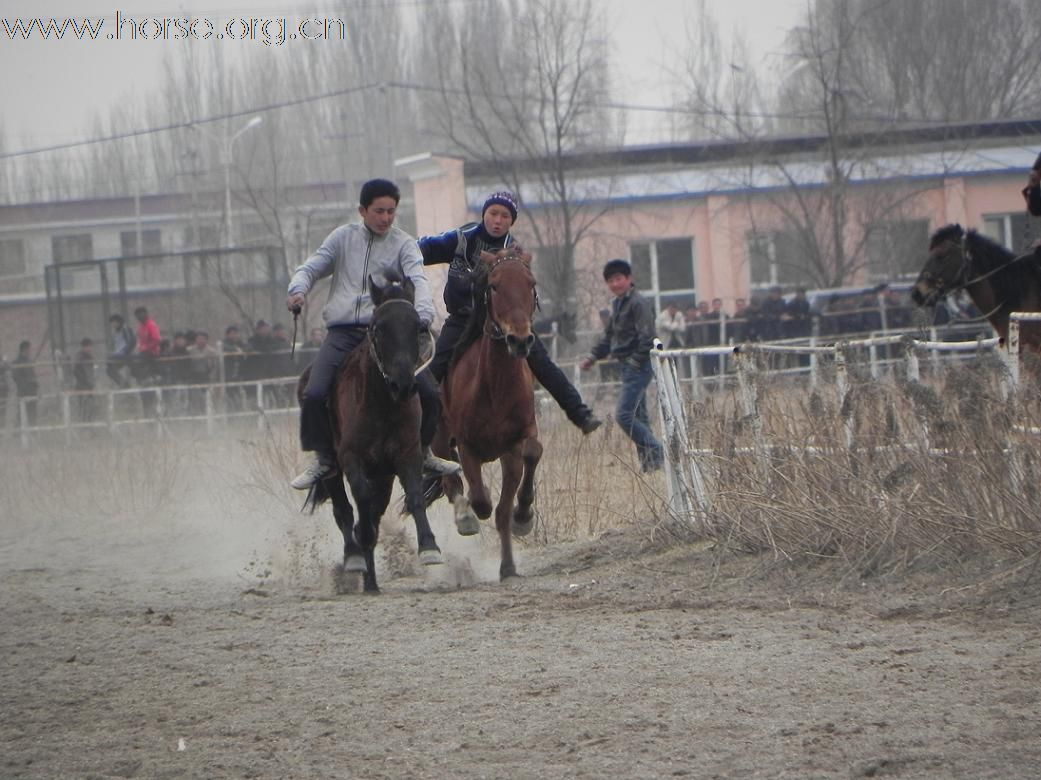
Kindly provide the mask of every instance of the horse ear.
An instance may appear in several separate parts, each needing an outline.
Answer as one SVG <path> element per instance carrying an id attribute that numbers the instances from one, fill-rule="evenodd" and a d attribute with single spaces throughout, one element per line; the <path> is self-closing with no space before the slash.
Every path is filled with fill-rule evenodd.
<path id="1" fill-rule="evenodd" d="M 415 286 L 411 278 L 406 276 L 402 282 L 402 287 L 406 295 L 408 301 L 414 303 L 415 301 Z"/>
<path id="2" fill-rule="evenodd" d="M 485 250 L 481 250 L 479 255 L 481 263 L 491 268 L 498 258 L 497 254 Z"/>
<path id="3" fill-rule="evenodd" d="M 368 285 L 370 294 L 374 307 L 380 305 L 383 301 L 383 289 L 376 284 L 371 274 L 368 277 Z"/>

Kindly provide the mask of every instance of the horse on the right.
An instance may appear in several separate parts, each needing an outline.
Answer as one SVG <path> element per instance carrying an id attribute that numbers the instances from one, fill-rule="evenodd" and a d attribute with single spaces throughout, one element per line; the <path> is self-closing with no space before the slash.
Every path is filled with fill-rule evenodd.
<path id="1" fill-rule="evenodd" d="M 1016 255 L 998 243 L 972 229 L 967 231 L 958 224 L 950 224 L 936 231 L 930 238 L 928 258 L 911 291 L 911 298 L 917 305 L 931 307 L 948 294 L 964 289 L 1003 341 L 1007 339 L 1011 312 L 1041 312 L 1041 257 L 1036 253 Z M 1034 328 L 1025 328 L 1021 334 L 1021 344 L 1041 353 L 1041 334 Z"/>
<path id="2" fill-rule="evenodd" d="M 510 534 L 521 536 L 530 532 L 534 523 L 535 471 L 544 449 L 538 439 L 534 400 L 533 378 L 526 359 L 534 340 L 532 322 L 537 303 L 535 279 L 530 268 L 531 257 L 512 248 L 495 253 L 483 252 L 474 285 L 474 312 L 458 343 L 442 387 L 443 407 L 441 422 L 432 450 L 441 457 L 449 457 L 455 444 L 469 490 L 469 497 L 463 495 L 463 486 L 458 474 L 441 478 L 444 493 L 453 504 L 458 532 L 464 536 L 478 533 L 477 517 L 486 518 L 492 514 L 492 500 L 482 478 L 482 464 L 499 459 L 502 475 L 499 500 L 495 508 L 495 522 L 501 543 L 500 579 L 517 575 Z M 428 490 L 428 500 L 437 497 Z"/>

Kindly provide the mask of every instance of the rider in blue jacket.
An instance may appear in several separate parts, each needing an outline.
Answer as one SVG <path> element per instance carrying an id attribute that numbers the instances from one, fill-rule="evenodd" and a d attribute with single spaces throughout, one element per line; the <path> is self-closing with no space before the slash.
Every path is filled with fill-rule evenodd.
<path id="1" fill-rule="evenodd" d="M 444 292 L 444 300 L 449 315 L 439 335 L 430 369 L 439 383 L 446 374 L 453 350 L 465 328 L 473 309 L 472 293 L 474 268 L 479 264 L 481 250 L 494 252 L 516 244 L 510 231 L 517 217 L 518 207 L 514 196 L 507 192 L 495 192 L 483 204 L 482 222 L 445 232 L 439 235 L 420 238 L 418 242 L 424 265 L 449 264 L 448 277 Z M 563 409 L 570 421 L 587 434 L 597 429 L 602 423 L 584 403 L 579 393 L 550 357 L 537 335 L 527 360 L 535 379 L 544 387 Z"/>

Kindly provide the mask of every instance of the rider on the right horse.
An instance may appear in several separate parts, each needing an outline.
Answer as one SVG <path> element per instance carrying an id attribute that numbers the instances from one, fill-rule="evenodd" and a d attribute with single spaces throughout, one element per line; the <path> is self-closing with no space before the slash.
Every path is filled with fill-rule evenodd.
<path id="1" fill-rule="evenodd" d="M 493 252 L 516 245 L 510 231 L 518 215 L 518 203 L 511 192 L 495 192 L 483 204 L 481 222 L 448 231 L 440 235 L 422 237 L 417 241 L 425 265 L 449 264 L 448 278 L 444 293 L 444 298 L 449 315 L 444 324 L 436 343 L 435 354 L 429 370 L 439 383 L 446 375 L 454 348 L 472 313 L 472 276 L 482 250 Z M 585 434 L 593 432 L 601 425 L 601 421 L 584 402 L 578 391 L 554 362 L 537 334 L 527 361 L 536 380 L 545 388 L 567 415 L 568 419 Z"/>
<path id="2" fill-rule="evenodd" d="M 1028 175 L 1028 183 L 1021 192 L 1026 202 L 1027 211 L 1034 217 L 1041 217 L 1041 154 L 1039 154 L 1032 167 Z M 1034 249 L 1041 249 L 1041 237 L 1032 244 Z"/>

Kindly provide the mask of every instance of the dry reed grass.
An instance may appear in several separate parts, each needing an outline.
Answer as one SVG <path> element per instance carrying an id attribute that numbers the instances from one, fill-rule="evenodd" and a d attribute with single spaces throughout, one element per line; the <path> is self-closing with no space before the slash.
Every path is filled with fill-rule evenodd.
<path id="1" fill-rule="evenodd" d="M 1037 426 L 1038 404 L 1031 394 L 1009 402 L 1002 401 L 998 381 L 1000 369 L 991 357 L 950 367 L 918 385 L 891 378 L 874 381 L 862 366 L 851 365 L 849 396 L 839 400 L 834 383 L 825 381 L 812 393 L 794 379 L 759 374 L 758 407 L 767 455 L 756 458 L 755 424 L 741 417 L 735 391 L 715 393 L 688 408 L 693 445 L 715 452 L 707 462 L 713 512 L 704 528 L 722 549 L 762 554 L 770 561 L 833 560 L 846 575 L 862 578 L 920 568 L 959 565 L 989 554 L 1012 562 L 1037 560 L 1041 551 L 1041 525 L 1036 508 L 1041 475 L 1036 436 L 1014 432 L 1013 422 Z"/>

